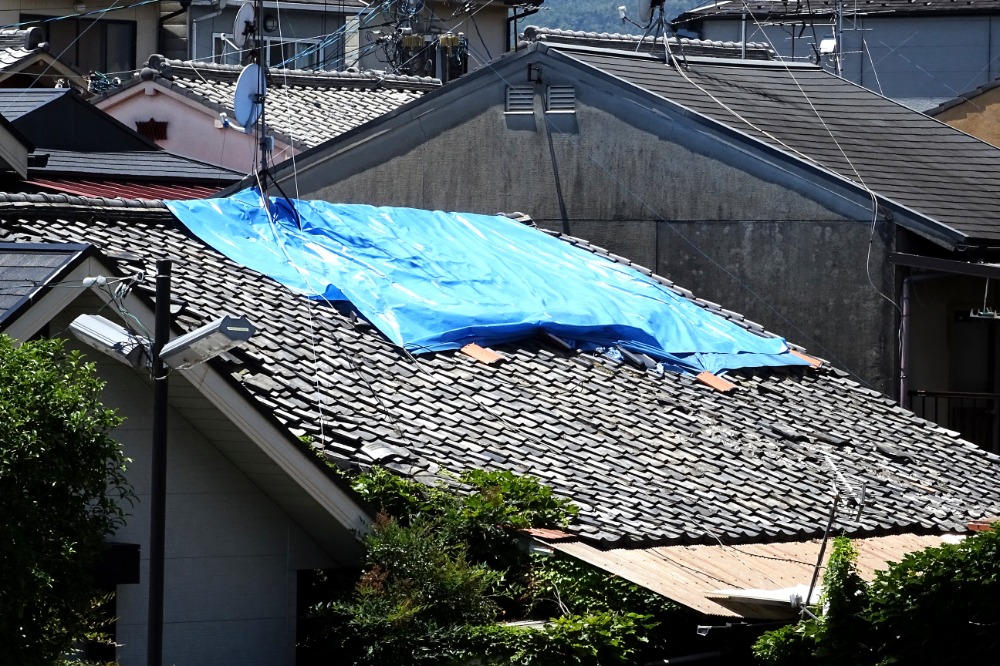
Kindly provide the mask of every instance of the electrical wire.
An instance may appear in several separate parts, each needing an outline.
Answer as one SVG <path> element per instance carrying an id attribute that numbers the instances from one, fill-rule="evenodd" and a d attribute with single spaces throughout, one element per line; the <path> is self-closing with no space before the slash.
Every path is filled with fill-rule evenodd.
<path id="1" fill-rule="evenodd" d="M 788 76 L 793 82 L 803 98 L 852 171 L 858 182 L 872 201 L 872 218 L 867 249 L 865 266 L 868 282 L 877 295 L 889 303 L 902 315 L 902 310 L 896 302 L 877 287 L 871 275 L 871 252 L 878 220 L 879 206 L 876 194 L 870 189 L 857 168 L 807 94 L 798 79 L 786 63 L 782 63 Z M 770 47 L 777 52 L 773 44 L 754 17 L 755 22 L 767 41 Z M 830 170 L 835 170 L 812 159 L 813 162 Z"/>

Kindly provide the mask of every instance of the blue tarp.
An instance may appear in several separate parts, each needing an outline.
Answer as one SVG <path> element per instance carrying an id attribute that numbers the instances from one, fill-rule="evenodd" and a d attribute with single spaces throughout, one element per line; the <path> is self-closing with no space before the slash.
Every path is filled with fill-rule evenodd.
<path id="1" fill-rule="evenodd" d="M 630 268 L 504 217 L 297 200 L 293 210 L 285 199 L 273 198 L 269 217 L 256 190 L 245 190 L 230 198 L 164 202 L 192 233 L 237 263 L 256 270 L 311 298 L 349 302 L 389 339 L 415 353 L 452 349 L 474 342 L 486 346 L 530 336 L 542 329 L 584 348 L 622 346 L 690 371 L 717 371 L 746 367 L 804 364 L 777 338 L 762 338 L 698 306 Z"/>

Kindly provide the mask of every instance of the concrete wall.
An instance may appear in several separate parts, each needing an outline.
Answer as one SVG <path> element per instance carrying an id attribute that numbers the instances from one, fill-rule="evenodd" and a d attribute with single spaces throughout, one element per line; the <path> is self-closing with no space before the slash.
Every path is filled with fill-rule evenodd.
<path id="1" fill-rule="evenodd" d="M 949 99 L 1000 77 L 1000 65 L 993 56 L 1000 47 L 1000 26 L 995 18 L 987 16 L 953 17 L 936 16 L 883 18 L 859 16 L 845 17 L 843 39 L 843 77 L 896 100 L 920 98 Z M 812 58 L 813 29 L 799 25 L 761 26 L 748 19 L 746 31 L 748 41 L 769 42 L 779 54 L 797 59 Z M 738 41 L 741 33 L 740 20 L 706 20 L 700 33 L 705 39 Z M 833 31 L 827 20 L 815 25 L 816 38 L 832 37 Z M 832 58 L 823 58 L 822 65 L 830 71 L 835 71 Z"/>
<path id="2" fill-rule="evenodd" d="M 164 664 L 177 665 L 227 664 L 294 665 L 297 570 L 331 566 L 332 560 L 282 511 L 173 408 L 169 416 L 165 559 Z M 114 432 L 132 461 L 127 475 L 139 497 L 125 527 L 114 536 L 117 541 L 141 544 L 141 584 L 119 586 L 117 596 L 119 660 L 123 666 L 146 664 L 146 634 L 148 563 L 149 462 L 151 441 L 151 389 L 141 375 L 88 347 L 81 347 L 89 360 L 96 361 L 100 375 L 108 382 L 102 400 L 128 420 Z M 95 299 L 81 300 L 74 309 L 53 324 L 52 331 L 64 328 L 75 314 L 95 312 L 99 307 Z M 170 391 L 175 402 L 185 391 L 186 383 L 177 372 L 171 378 Z"/>
<path id="3" fill-rule="evenodd" d="M 523 211 L 543 226 L 581 236 L 652 269 L 703 297 L 737 311 L 858 375 L 881 390 L 892 390 L 895 361 L 893 311 L 875 292 L 867 278 L 866 255 L 870 219 L 864 203 L 837 198 L 831 184 L 819 184 L 788 166 L 778 166 L 762 155 L 733 148 L 731 140 L 683 119 L 645 109 L 649 102 L 594 79 L 574 80 L 545 64 L 546 83 L 575 83 L 578 104 L 576 114 L 543 114 L 544 86 L 539 86 L 534 115 L 510 115 L 503 112 L 505 80 L 523 84 L 522 62 L 515 69 L 462 92 L 461 102 L 450 105 L 439 97 L 394 121 L 401 131 L 377 132 L 328 156 L 302 159 L 297 183 L 302 197 L 339 202 L 409 206 L 488 213 Z M 882 260 L 884 245 L 878 236 L 869 269 L 880 291 L 891 293 L 890 272 Z"/>

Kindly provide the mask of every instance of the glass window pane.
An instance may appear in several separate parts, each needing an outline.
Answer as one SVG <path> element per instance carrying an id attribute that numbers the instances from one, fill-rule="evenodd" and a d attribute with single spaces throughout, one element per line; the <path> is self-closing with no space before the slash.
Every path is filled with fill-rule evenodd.
<path id="1" fill-rule="evenodd" d="M 136 27 L 134 22 L 106 22 L 107 49 L 106 58 L 106 73 L 112 73 L 123 78 L 135 68 L 135 53 Z"/>

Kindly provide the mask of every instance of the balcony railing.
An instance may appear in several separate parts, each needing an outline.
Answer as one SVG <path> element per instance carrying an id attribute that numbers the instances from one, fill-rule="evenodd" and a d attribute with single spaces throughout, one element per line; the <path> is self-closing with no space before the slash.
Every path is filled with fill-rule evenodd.
<path id="1" fill-rule="evenodd" d="M 909 391 L 909 409 L 919 416 L 951 430 L 957 431 L 966 439 L 989 451 L 1000 454 L 1000 394 L 918 391 Z"/>

